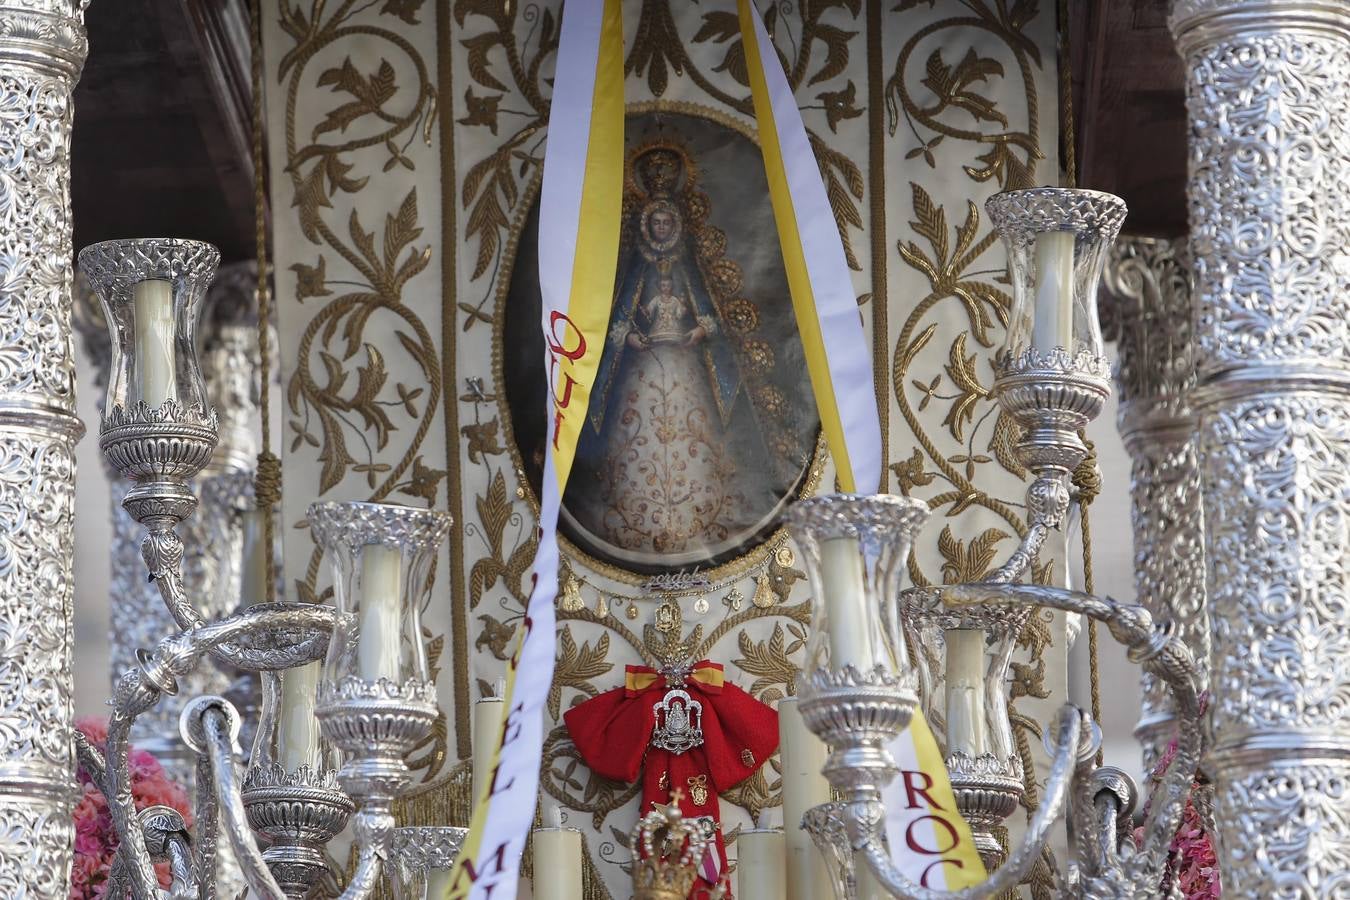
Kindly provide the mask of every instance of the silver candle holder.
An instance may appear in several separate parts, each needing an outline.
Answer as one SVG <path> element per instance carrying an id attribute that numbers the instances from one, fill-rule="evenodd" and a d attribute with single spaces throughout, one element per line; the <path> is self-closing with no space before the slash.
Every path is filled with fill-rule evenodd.
<path id="1" fill-rule="evenodd" d="M 331 867 L 323 848 L 352 818 L 358 851 L 357 869 L 340 893 L 343 900 L 362 900 L 374 893 L 391 850 L 394 822 L 390 806 L 410 780 L 402 755 L 426 735 L 437 713 L 418 621 L 431 559 L 450 526 L 445 513 L 362 503 L 317 505 L 311 524 L 333 567 L 338 606 L 271 602 L 208 622 L 182 582 L 183 545 L 175 530 L 197 505 L 188 481 L 206 465 L 217 438 L 216 416 L 205 397 L 195 346 L 196 313 L 219 256 L 209 245 L 177 240 L 110 241 L 84 250 L 80 260 L 103 304 L 114 352 L 100 443 L 110 466 L 134 482 L 123 505 L 146 530 L 143 553 L 149 573 L 181 630 L 138 654 L 139 665 L 117 681 L 106 743 L 101 749 L 77 739 L 80 761 L 105 795 L 122 850 L 109 880 L 109 895 L 158 900 L 161 895 L 153 863 L 169 860 L 173 879 L 169 896 L 210 896 L 198 873 L 212 873 L 222 831 L 254 897 L 272 900 L 309 896 L 320 882 L 341 883 L 341 873 Z M 198 696 L 183 709 L 181 731 L 197 762 L 196 833 L 189 837 L 180 817 L 160 808 L 137 813 L 130 803 L 129 734 L 133 723 L 209 655 L 239 671 L 265 673 L 267 692 L 251 765 L 242 779 L 236 763 L 241 722 L 233 706 L 219 696 Z M 278 739 L 279 694 L 285 680 L 317 660 L 325 660 L 314 713 L 323 738 L 348 757 L 342 770 L 319 744 L 291 766 Z M 358 573 L 352 565 L 366 555 L 383 562 Z"/>
<path id="2" fill-rule="evenodd" d="M 1047 188 L 997 194 L 986 206 L 1008 247 L 1014 297 L 1007 342 L 997 357 L 994 396 L 1024 432 L 1017 453 L 1035 477 L 1027 493 L 1028 528 L 1017 551 L 981 583 L 900 593 L 895 574 L 876 573 L 865 539 L 857 543 L 865 585 L 887 583 L 890 592 L 856 604 L 838 598 L 856 587 L 825 571 L 819 548 L 823 537 L 866 534 L 877 525 L 877 499 L 842 495 L 802 501 L 787 519 L 814 588 L 817 608 L 873 616 L 886 636 L 889 663 L 868 676 L 810 650 L 800 692 L 803 718 L 831 751 L 824 772 L 841 799 L 809 811 L 803 822 L 834 867 L 836 893 L 847 900 L 856 896 L 856 867 L 865 865 L 888 892 L 905 898 L 998 897 L 1018 887 L 1036 863 L 1060 814 L 1068 815 L 1073 839 L 1071 867 L 1058 879 L 1067 897 L 1153 896 L 1162 888 L 1168 848 L 1178 825 L 1201 751 L 1197 671 L 1186 647 L 1165 628 L 1156 627 L 1146 609 L 1059 588 L 1018 584 L 1051 533 L 1062 526 L 1074 497 L 1072 474 L 1087 456 L 1079 431 L 1100 412 L 1110 388 L 1094 301 L 1107 251 L 1125 216 L 1123 201 L 1098 192 Z M 1041 802 L 1021 843 L 1005 856 L 994 832 L 1015 809 L 1022 793 L 1020 764 L 1012 750 L 1005 684 L 1014 640 L 1030 613 L 1041 606 L 1102 620 L 1135 661 L 1168 687 L 1180 725 L 1177 757 L 1151 796 L 1143 841 L 1136 847 L 1131 830 L 1120 826 L 1137 802 L 1137 788 L 1122 771 L 1093 762 L 1101 733 L 1086 712 L 1066 705 L 1051 733 L 1052 765 Z M 910 722 L 918 689 L 919 702 L 947 726 L 947 767 L 960 812 L 971 826 L 982 858 L 993 871 L 983 884 L 960 892 L 935 891 L 911 881 L 890 862 L 883 835 L 882 790 L 897 773 L 886 744 Z M 927 651 L 940 646 L 948 656 L 945 674 L 929 663 L 909 672 L 906 641 Z M 918 513 L 889 527 L 892 542 L 907 548 L 924 517 Z M 816 619 L 813 631 L 848 629 L 854 623 Z M 969 689 L 972 699 L 963 711 L 948 692 Z M 951 718 L 960 714 L 965 731 L 954 736 Z"/>

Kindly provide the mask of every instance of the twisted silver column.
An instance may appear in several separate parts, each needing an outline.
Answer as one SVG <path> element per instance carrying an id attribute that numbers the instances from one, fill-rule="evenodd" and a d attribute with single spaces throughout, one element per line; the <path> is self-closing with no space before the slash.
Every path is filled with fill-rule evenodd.
<path id="1" fill-rule="evenodd" d="M 1350 561 L 1350 324 L 1344 306 L 1350 282 L 1350 6 L 1323 0 L 1176 0 L 1170 24 L 1186 63 L 1191 142 L 1189 196 L 1196 289 L 1198 454 L 1203 485 L 1208 600 L 1212 632 L 1210 717 L 1213 743 L 1207 759 L 1214 781 L 1221 873 L 1226 896 L 1291 898 L 1342 897 L 1350 892 Z"/>
<path id="2" fill-rule="evenodd" d="M 0 431 L 0 735 L 0 896 L 47 900 L 67 897 L 72 858 L 74 779 L 72 684 L 74 443 L 84 431 L 75 415 L 71 329 L 72 257 L 69 188 L 69 144 L 72 119 L 71 95 L 87 52 L 82 3 L 77 0 L 0 0 L 0 181 L 4 186 L 0 219 Z"/>
<path id="3" fill-rule="evenodd" d="M 1186 241 L 1122 235 L 1113 248 L 1103 280 L 1110 299 L 1103 304 L 1104 330 L 1117 342 L 1118 360 L 1115 376 L 1120 398 L 1118 428 L 1132 461 L 1131 484 L 1135 584 L 1138 601 L 1160 621 L 1172 622 L 1180 639 L 1192 650 L 1205 688 L 1210 641 L 1209 624 L 1205 603 L 1200 476 L 1196 455 L 1195 418 L 1189 399 L 1195 380 L 1191 301 L 1191 261 Z M 1136 733 L 1143 746 L 1145 771 L 1151 770 L 1176 733 L 1175 713 L 1164 685 L 1146 670 L 1142 675 L 1143 711 Z"/>

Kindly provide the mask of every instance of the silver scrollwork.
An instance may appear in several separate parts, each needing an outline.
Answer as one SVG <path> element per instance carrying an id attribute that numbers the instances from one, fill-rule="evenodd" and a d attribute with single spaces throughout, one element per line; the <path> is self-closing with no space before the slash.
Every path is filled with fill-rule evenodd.
<path id="1" fill-rule="evenodd" d="M 72 696 L 74 444 L 84 429 L 74 415 L 74 370 L 71 316 L 73 278 L 69 178 L 72 93 L 87 51 L 82 7 L 68 0 L 0 0 L 0 177 L 4 184 L 6 228 L 0 229 L 0 268 L 5 274 L 5 289 L 0 294 L 0 734 L 0 831 L 0 896 L 49 900 L 67 897 L 72 858 L 75 769 Z"/>
<path id="2" fill-rule="evenodd" d="M 1350 829 L 1345 788 L 1350 776 L 1350 617 L 1350 561 L 1345 552 L 1346 521 L 1350 516 L 1350 324 L 1343 307 L 1350 286 L 1350 90 L 1350 12 L 1344 4 L 1299 0 L 1181 0 L 1172 7 L 1171 28 L 1186 62 L 1190 145 L 1189 203 L 1196 289 L 1198 457 L 1202 486 L 1208 605 L 1211 618 L 1211 747 L 1207 759 L 1214 783 L 1219 865 L 1225 893 L 1267 897 L 1337 897 L 1350 892 Z"/>
<path id="3" fill-rule="evenodd" d="M 1205 688 L 1210 644 L 1209 622 L 1204 600 L 1204 554 L 1199 472 L 1191 394 L 1195 386 L 1195 354 L 1191 323 L 1192 282 L 1190 256 L 1185 240 L 1122 236 L 1113 248 L 1104 277 L 1104 286 L 1110 296 L 1106 310 L 1118 351 L 1116 378 L 1121 398 L 1118 427 L 1132 460 L 1131 485 L 1135 583 L 1138 600 L 1160 620 L 1174 622 L 1179 637 L 1193 650 Z M 1175 717 L 1163 685 L 1144 672 L 1142 717 L 1136 733 L 1143 745 L 1145 770 L 1151 770 L 1175 732 Z"/>

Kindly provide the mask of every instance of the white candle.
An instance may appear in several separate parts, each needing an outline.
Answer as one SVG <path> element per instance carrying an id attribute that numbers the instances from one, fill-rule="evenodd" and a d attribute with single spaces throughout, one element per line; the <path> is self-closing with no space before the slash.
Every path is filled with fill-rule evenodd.
<path id="1" fill-rule="evenodd" d="M 246 511 L 243 515 L 243 542 L 241 558 L 240 599 L 243 607 L 265 602 L 267 581 L 264 512 L 255 508 Z"/>
<path id="2" fill-rule="evenodd" d="M 173 290 L 170 281 L 156 279 L 137 282 L 133 289 L 133 303 L 135 346 L 135 371 L 141 398 L 149 408 L 157 407 L 177 394 L 174 343 Z"/>
<path id="3" fill-rule="evenodd" d="M 582 900 L 582 847 L 580 830 L 562 826 L 561 812 L 556 806 L 550 808 L 545 818 L 552 826 L 533 830 L 533 868 L 532 891 L 534 900 Z"/>
<path id="4" fill-rule="evenodd" d="M 842 537 L 823 541 L 820 545 L 822 587 L 828 615 L 830 668 L 838 670 L 851 663 L 861 672 L 870 671 L 878 662 L 869 636 L 879 611 L 867 609 L 863 561 L 857 538 Z"/>
<path id="5" fill-rule="evenodd" d="M 822 772 L 828 752 L 826 746 L 806 726 L 799 710 L 797 697 L 784 697 L 778 704 L 782 793 L 787 881 L 786 900 L 812 900 L 829 896 L 832 890 L 825 864 L 809 833 L 800 827 L 801 819 L 808 809 L 830 801 L 830 787 Z"/>
<path id="6" fill-rule="evenodd" d="M 1035 248 L 1036 284 L 1032 345 L 1037 351 L 1048 352 L 1060 347 L 1071 352 L 1073 336 L 1073 255 L 1075 236 L 1073 232 L 1055 231 L 1038 235 Z"/>
<path id="7" fill-rule="evenodd" d="M 987 743 L 984 710 L 984 677 L 985 663 L 983 631 L 972 629 L 952 629 L 945 632 L 946 646 L 946 704 L 948 752 L 963 751 L 973 757 L 987 751 Z"/>
<path id="8" fill-rule="evenodd" d="M 397 548 L 371 544 L 361 549 L 361 600 L 359 614 L 358 670 L 361 678 L 373 681 L 383 677 L 398 682 L 401 678 L 401 659 L 400 636 L 402 625 L 401 555 Z"/>
<path id="9" fill-rule="evenodd" d="M 320 765 L 318 757 L 320 733 L 318 720 L 315 715 L 316 695 L 321 663 L 316 661 L 280 673 L 282 688 L 278 727 L 278 760 L 287 772 L 294 772 L 304 764 L 314 768 Z"/>
<path id="10" fill-rule="evenodd" d="M 737 856 L 737 900 L 781 900 L 788 895 L 785 861 L 785 841 L 783 832 L 776 829 L 753 829 L 742 831 L 736 840 Z M 830 897 L 828 887 L 827 892 L 816 897 Z"/>
<path id="11" fill-rule="evenodd" d="M 479 699 L 474 705 L 471 736 L 472 740 L 472 788 L 475 805 L 481 797 L 484 786 L 491 774 L 490 766 L 499 739 L 503 721 L 504 701 L 500 695 L 496 697 Z"/>

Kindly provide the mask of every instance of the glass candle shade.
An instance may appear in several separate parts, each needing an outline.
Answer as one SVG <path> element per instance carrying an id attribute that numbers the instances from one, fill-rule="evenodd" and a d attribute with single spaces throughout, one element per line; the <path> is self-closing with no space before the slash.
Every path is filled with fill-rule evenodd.
<path id="1" fill-rule="evenodd" d="M 1000 355 L 1015 360 L 1030 354 L 1043 360 L 1061 352 L 1071 360 L 1085 355 L 1100 361 L 1104 354 L 1096 297 L 1105 262 L 1126 215 L 1126 204 L 1118 197 L 1102 192 L 1062 188 L 1036 188 L 998 193 L 986 201 L 986 211 L 1007 248 L 1013 295 L 1006 341 Z"/>
<path id="2" fill-rule="evenodd" d="M 429 588 L 428 577 L 433 560 L 450 526 L 450 517 L 445 513 L 397 505 L 357 502 L 317 503 L 310 507 L 308 520 L 330 566 L 338 616 L 324 663 L 321 693 L 338 692 L 347 681 L 397 690 L 404 685 L 429 685 L 430 676 L 419 616 Z"/>
<path id="3" fill-rule="evenodd" d="M 196 332 L 201 304 L 214 277 L 220 258 L 216 248 L 206 243 L 176 239 L 135 239 L 102 242 L 85 248 L 79 255 L 79 265 L 100 298 L 111 341 L 112 356 L 105 403 L 105 415 L 119 408 L 129 413 L 141 404 L 152 410 L 172 401 L 204 418 L 210 408 L 199 362 Z"/>
<path id="4" fill-rule="evenodd" d="M 813 592 L 812 625 L 804 671 L 840 673 L 850 666 L 862 675 L 879 667 L 888 673 L 898 673 L 909 667 L 897 609 L 901 576 L 915 535 L 928 517 L 928 504 L 902 496 L 834 494 L 800 500 L 789 509 L 784 519 L 796 543 Z"/>
<path id="5" fill-rule="evenodd" d="M 455 860 L 467 835 L 467 829 L 447 826 L 413 826 L 394 829 L 389 881 L 393 889 L 393 900 L 437 900 L 448 895 Z"/>
<path id="6" fill-rule="evenodd" d="M 316 786 L 332 780 L 340 763 L 338 755 L 321 733 L 316 711 L 321 663 L 316 661 L 295 668 L 262 674 L 262 707 L 250 758 L 250 770 L 267 769 L 298 782 Z"/>
<path id="7" fill-rule="evenodd" d="M 111 361 L 101 425 L 100 446 L 111 468 L 139 484 L 123 504 L 137 521 L 181 520 L 196 503 L 183 484 L 207 466 L 217 442 L 217 422 L 206 393 L 195 342 L 200 307 L 218 265 L 220 253 L 209 244 L 175 239 L 140 239 L 103 242 L 86 248 L 79 255 L 80 267 L 101 302 L 111 344 Z"/>
<path id="8" fill-rule="evenodd" d="M 1031 613 L 1026 609 L 1007 606 L 986 606 L 955 609 L 946 607 L 938 596 L 928 591 L 906 591 L 901 605 L 906 638 L 917 650 L 920 701 L 925 715 L 948 759 L 957 752 L 972 760 L 988 756 L 1001 767 L 1011 767 L 1018 758 L 1008 715 L 1009 669 L 1017 638 Z"/>

